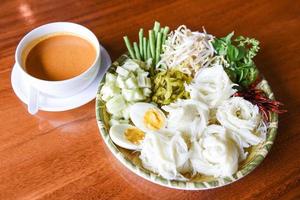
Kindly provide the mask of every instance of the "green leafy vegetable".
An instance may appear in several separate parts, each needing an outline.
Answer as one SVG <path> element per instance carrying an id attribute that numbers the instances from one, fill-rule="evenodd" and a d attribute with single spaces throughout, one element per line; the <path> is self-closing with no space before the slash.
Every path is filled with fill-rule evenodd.
<path id="1" fill-rule="evenodd" d="M 214 40 L 213 45 L 218 55 L 224 56 L 229 65 L 225 70 L 233 82 L 237 83 L 241 86 L 246 88 L 252 83 L 256 80 L 258 72 L 253 59 L 256 55 L 259 49 L 259 41 L 253 38 L 249 38 L 241 36 L 237 37 L 236 39 L 232 40 L 234 34 L 233 32 L 222 38 L 218 38 Z"/>

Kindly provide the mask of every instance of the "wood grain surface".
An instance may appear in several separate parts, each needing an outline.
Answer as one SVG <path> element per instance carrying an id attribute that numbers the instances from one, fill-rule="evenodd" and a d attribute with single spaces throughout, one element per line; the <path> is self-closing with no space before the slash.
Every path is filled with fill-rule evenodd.
<path id="1" fill-rule="evenodd" d="M 176 1 L 172 0 L 160 1 L 121 1 L 71 0 L 1 0 L 0 5 L 0 165 L 0 199 L 148 199 L 300 199 L 300 38 L 300 1 L 279 0 L 235 1 L 231 0 L 215 1 Z M 40 25 L 56 21 L 67 21 L 79 23 L 91 29 L 107 49 L 113 60 L 126 50 L 121 37 L 126 34 L 131 38 L 137 38 L 137 32 L 140 27 L 151 28 L 155 19 L 172 28 L 184 23 L 194 30 L 199 30 L 204 25 L 206 30 L 218 36 L 222 36 L 233 30 L 239 35 L 245 35 L 257 38 L 261 41 L 261 50 L 255 61 L 259 68 L 269 82 L 278 100 L 282 101 L 289 112 L 280 116 L 278 135 L 272 150 L 260 166 L 249 175 L 239 181 L 224 187 L 207 191 L 182 191 L 165 188 L 146 181 L 131 173 L 118 162 L 107 149 L 99 134 L 95 118 L 94 101 L 80 108 L 69 111 L 55 113 L 41 112 L 34 116 L 29 115 L 25 106 L 15 95 L 12 89 L 10 79 L 16 45 L 27 32 Z"/>

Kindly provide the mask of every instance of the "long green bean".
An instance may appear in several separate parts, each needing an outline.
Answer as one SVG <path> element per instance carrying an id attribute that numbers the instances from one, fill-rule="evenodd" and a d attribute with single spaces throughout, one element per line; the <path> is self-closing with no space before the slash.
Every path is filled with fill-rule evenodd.
<path id="1" fill-rule="evenodd" d="M 150 39 L 148 39 L 147 48 L 147 59 L 148 57 L 147 61 L 149 58 L 152 58 L 151 54 L 150 45 Z"/>
<path id="2" fill-rule="evenodd" d="M 136 58 L 139 60 L 141 60 L 141 56 L 140 55 L 138 46 L 136 42 L 134 42 L 133 45 L 135 53 Z"/>
<path id="3" fill-rule="evenodd" d="M 170 27 L 166 26 L 163 31 L 162 45 L 163 44 L 164 44 L 166 40 L 168 32 L 169 32 L 169 28 Z"/>
<path id="4" fill-rule="evenodd" d="M 155 45 L 155 35 L 153 30 L 149 30 L 149 34 L 150 48 L 151 56 L 153 59 L 154 61 L 155 59 L 155 48 L 156 50 Z"/>
<path id="5" fill-rule="evenodd" d="M 143 51 L 144 61 L 147 61 L 148 58 L 147 53 L 147 38 L 145 37 L 143 37 Z"/>
<path id="6" fill-rule="evenodd" d="M 155 34 L 155 38 L 157 38 L 157 35 L 160 29 L 160 23 L 156 21 L 155 21 L 154 25 L 153 30 Z"/>
<path id="7" fill-rule="evenodd" d="M 127 48 L 132 59 L 135 59 L 136 58 L 134 52 L 134 51 L 131 45 L 129 38 L 126 36 L 123 37 L 123 38 L 125 42 Z"/>
<path id="8" fill-rule="evenodd" d="M 143 28 L 141 28 L 139 32 L 139 51 L 142 61 L 144 57 L 143 50 Z"/>
<path id="9" fill-rule="evenodd" d="M 161 31 L 157 33 L 156 46 L 156 52 L 155 59 L 155 63 L 156 65 L 159 61 L 161 52 L 162 38 L 162 34 L 163 34 Z"/>
<path id="10" fill-rule="evenodd" d="M 133 42 L 135 43 L 131 44 L 129 38 L 126 36 L 123 37 L 127 48 L 131 58 L 136 59 L 147 62 L 150 58 L 152 61 L 150 64 L 154 67 L 160 60 L 160 56 L 163 50 L 162 46 L 163 46 L 167 38 L 168 33 L 169 31 L 169 27 L 160 27 L 160 23 L 156 21 L 155 22 L 152 30 L 149 30 L 148 34 L 148 38 L 145 36 L 144 38 L 144 30 L 142 27 L 139 31 L 138 36 L 138 42 Z M 154 69 L 152 67 L 151 71 L 153 72 Z"/>

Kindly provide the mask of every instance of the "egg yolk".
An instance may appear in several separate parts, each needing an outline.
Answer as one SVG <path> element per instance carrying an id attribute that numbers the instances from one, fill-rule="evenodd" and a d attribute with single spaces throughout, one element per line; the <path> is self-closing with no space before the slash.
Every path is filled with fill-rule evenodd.
<path id="1" fill-rule="evenodd" d="M 142 140 L 143 140 L 145 136 L 144 132 L 143 132 L 140 130 L 136 128 L 130 128 L 126 129 L 124 134 L 126 139 L 132 143 L 135 144 L 139 145 Z"/>
<path id="2" fill-rule="evenodd" d="M 144 121 L 143 121 L 146 127 L 150 129 L 155 131 L 160 129 L 161 128 L 162 128 L 164 121 L 163 117 L 157 110 L 153 109 L 148 109 L 144 115 Z"/>

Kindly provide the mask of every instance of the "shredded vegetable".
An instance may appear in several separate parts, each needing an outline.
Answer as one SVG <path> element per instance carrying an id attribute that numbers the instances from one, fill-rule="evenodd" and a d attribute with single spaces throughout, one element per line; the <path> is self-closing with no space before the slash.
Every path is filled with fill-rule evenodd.
<path id="1" fill-rule="evenodd" d="M 161 56 L 161 61 L 157 65 L 158 68 L 163 69 L 172 68 L 176 68 L 180 71 L 189 75 L 193 75 L 202 67 L 208 66 L 213 57 L 214 53 L 214 49 L 212 45 L 213 36 L 205 32 L 193 32 L 189 29 L 182 25 L 178 29 L 171 33 L 163 46 L 163 53 Z"/>
<path id="2" fill-rule="evenodd" d="M 169 70 L 160 72 L 156 74 L 153 81 L 153 85 L 152 90 L 153 92 L 152 101 L 160 105 L 167 105 L 175 101 L 180 98 L 185 99 L 189 97 L 189 93 L 185 90 L 185 83 L 190 83 L 192 78 L 183 73 L 177 70 L 172 69 L 174 70 Z"/>

